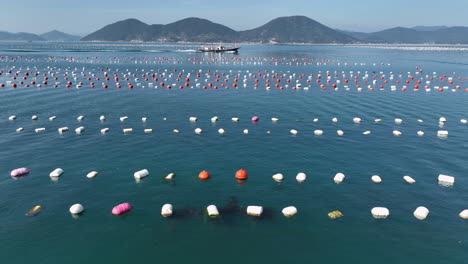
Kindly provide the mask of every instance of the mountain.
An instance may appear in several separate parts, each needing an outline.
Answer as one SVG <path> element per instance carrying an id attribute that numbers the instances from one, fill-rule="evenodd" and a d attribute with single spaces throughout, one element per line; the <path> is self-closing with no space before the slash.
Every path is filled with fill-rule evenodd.
<path id="1" fill-rule="evenodd" d="M 105 41 L 128 41 L 137 40 L 142 41 L 148 38 L 148 33 L 151 32 L 150 26 L 136 19 L 129 19 L 121 21 L 108 25 L 101 29 L 82 38 L 81 40 L 84 41 L 98 40 Z"/>
<path id="2" fill-rule="evenodd" d="M 440 29 L 444 29 L 448 27 L 446 26 L 416 26 L 414 27 L 410 28 L 418 31 L 435 31 Z"/>
<path id="3" fill-rule="evenodd" d="M 371 43 L 379 43 L 402 44 L 468 44 L 468 27 L 441 27 L 438 29 L 434 28 L 434 30 L 416 30 L 413 28 L 398 27 L 372 33 L 366 33 L 343 31 L 342 32 L 362 41 L 360 42 Z"/>
<path id="4" fill-rule="evenodd" d="M 45 41 L 45 39 L 37 35 L 30 33 L 26 33 L 22 32 L 18 33 L 13 33 L 2 31 L 0 31 L 0 41 Z"/>
<path id="5" fill-rule="evenodd" d="M 316 21 L 304 16 L 291 16 L 289 17 L 282 17 L 275 19 L 260 27 L 253 29 L 239 32 L 241 41 L 258 42 L 298 43 L 351 43 L 357 41 L 354 38 L 341 32 L 335 30 L 321 24 Z"/>
<path id="6" fill-rule="evenodd" d="M 68 34 L 65 33 L 60 31 L 54 30 L 40 35 L 40 37 L 41 37 L 48 41 L 77 41 L 81 39 L 81 37 Z"/>
<path id="7" fill-rule="evenodd" d="M 117 22 L 107 26 L 81 39 L 83 41 L 93 41 L 97 40 L 106 41 L 162 41 L 209 42 L 228 42 L 233 40 L 237 37 L 237 32 L 223 25 L 217 24 L 205 19 L 193 18 L 188 18 L 166 25 L 148 25 L 136 19 L 129 19 Z"/>
<path id="8" fill-rule="evenodd" d="M 354 38 L 325 26 L 309 18 L 302 16 L 294 16 L 277 18 L 262 26 L 254 29 L 239 32 L 220 24 L 214 23 L 206 19 L 194 18 L 189 18 L 165 25 L 149 25 L 135 19 L 129 19 L 117 22 L 88 35 L 81 39 L 83 41 L 152 41 L 175 42 L 238 42 L 242 41 L 249 42 L 305 43 L 351 43 L 356 41 Z"/>

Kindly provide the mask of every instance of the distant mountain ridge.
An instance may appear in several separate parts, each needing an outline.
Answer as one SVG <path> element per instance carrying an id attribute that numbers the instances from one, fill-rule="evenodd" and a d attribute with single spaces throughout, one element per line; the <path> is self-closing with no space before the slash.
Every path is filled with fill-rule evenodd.
<path id="1" fill-rule="evenodd" d="M 411 28 L 398 27 L 371 33 L 367 33 L 343 31 L 342 32 L 351 36 L 359 40 L 364 43 L 403 44 L 468 44 L 468 27 L 449 27 L 442 26 L 438 27 L 433 27 L 431 30 L 430 27 L 426 27 L 422 30 L 418 30 Z M 416 27 L 420 29 L 422 27 Z"/>
<path id="2" fill-rule="evenodd" d="M 41 34 L 40 37 L 41 37 L 47 41 L 78 41 L 82 38 L 80 36 L 76 36 L 72 35 L 56 30 L 52 30 L 52 31 L 45 33 Z"/>
<path id="3" fill-rule="evenodd" d="M 351 44 L 355 43 L 384 44 L 468 44 L 468 27 L 428 26 L 416 26 L 411 28 L 397 27 L 370 33 L 347 31 L 333 29 L 305 16 L 291 16 L 276 18 L 261 26 L 250 30 L 237 31 L 223 25 L 204 19 L 192 17 L 164 25 L 160 24 L 149 25 L 133 18 L 120 21 L 106 26 L 82 38 L 55 30 L 39 35 L 24 32 L 16 33 L 0 31 L 0 41 L 134 41 L 143 42 L 147 41 L 156 42 L 199 42 L 203 43 L 228 42 L 239 42 L 283 44 Z"/>
<path id="4" fill-rule="evenodd" d="M 188 18 L 165 25 L 148 25 L 136 19 L 129 19 L 117 22 L 106 26 L 101 29 L 81 39 L 84 41 L 153 41 L 176 42 L 245 42 L 268 43 L 350 43 L 358 41 L 351 36 L 347 35 L 325 26 L 305 16 L 293 16 L 289 17 L 282 17 L 275 19 L 260 27 L 251 30 L 237 31 L 223 25 L 215 23 L 205 19 L 195 18 Z"/>
<path id="5" fill-rule="evenodd" d="M 13 33 L 4 31 L 0 31 L 0 41 L 77 41 L 81 39 L 81 37 L 68 34 L 56 30 L 52 30 L 52 31 L 39 35 L 31 33 L 26 33 L 22 32 L 18 33 Z"/>
<path id="6" fill-rule="evenodd" d="M 22 32 L 16 33 L 12 33 L 4 31 L 0 31 L 0 41 L 46 41 L 43 38 L 35 34 Z"/>

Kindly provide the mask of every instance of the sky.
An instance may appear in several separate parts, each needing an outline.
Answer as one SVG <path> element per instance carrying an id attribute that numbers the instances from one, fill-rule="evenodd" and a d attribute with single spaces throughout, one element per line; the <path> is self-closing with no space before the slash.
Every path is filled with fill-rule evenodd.
<path id="1" fill-rule="evenodd" d="M 444 25 L 449 26 L 468 26 L 468 0 L 311 0 L 228 0 L 198 0 L 194 1 L 182 0 L 78 0 L 73 1 L 65 0 L 0 0 L 0 5 L 2 9 L 2 18 L 0 22 L 0 31 L 19 32 L 27 32 L 39 34 L 55 29 L 72 34 L 86 35 L 112 23 L 129 18 L 136 18 L 147 24 L 168 24 L 187 17 L 195 17 L 204 18 L 229 27 L 235 30 L 245 30 L 258 27 L 278 17 L 285 16 L 304 15 L 332 28 L 365 32 L 372 32 L 399 26 L 410 27 L 421 25 L 428 26 Z"/>

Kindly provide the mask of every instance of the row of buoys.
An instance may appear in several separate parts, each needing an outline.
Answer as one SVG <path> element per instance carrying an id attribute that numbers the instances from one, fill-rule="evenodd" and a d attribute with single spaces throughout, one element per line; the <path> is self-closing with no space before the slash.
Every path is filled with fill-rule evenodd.
<path id="1" fill-rule="evenodd" d="M 447 123 L 447 119 L 444 117 L 440 117 L 438 123 L 441 128 Z M 358 117 L 354 117 L 351 121 L 356 124 L 361 124 L 363 120 Z M 199 120 L 198 117 L 189 117 L 189 122 L 196 122 Z M 394 121 L 395 124 L 402 124 L 403 120 L 399 118 L 395 118 Z M 219 121 L 219 116 L 215 116 L 210 119 L 212 123 Z M 128 116 L 123 116 L 118 118 L 122 123 L 129 118 Z M 261 119 L 257 116 L 253 116 L 251 119 L 252 122 L 257 122 Z M 236 122 L 240 122 L 240 117 L 232 117 L 230 121 Z M 8 120 L 12 121 L 17 119 L 17 116 L 13 115 L 9 116 Z M 464 124 L 468 123 L 468 119 L 460 119 L 460 123 Z M 280 120 L 275 117 L 271 117 L 271 121 L 276 123 Z M 334 123 L 338 123 L 338 118 L 334 117 L 330 120 Z M 378 119 L 374 119 L 374 123 L 381 123 L 383 120 L 379 118 Z M 105 121 L 106 117 L 102 114 L 99 119 L 101 121 Z M 36 114 L 30 118 L 33 120 L 38 120 L 38 116 Z M 148 117 L 141 117 L 142 122 L 147 122 Z M 79 116 L 76 121 L 82 121 L 84 118 L 84 116 Z M 54 120 L 58 117 L 54 116 L 50 116 L 48 120 Z M 312 123 L 318 123 L 320 119 L 314 118 Z M 419 124 L 425 122 L 421 119 L 416 119 Z M 167 120 L 167 118 L 163 118 L 163 120 Z"/>
<path id="2" fill-rule="evenodd" d="M 438 130 L 435 134 L 439 137 L 448 137 L 449 133 L 447 130 Z M 317 129 L 313 131 L 314 135 L 318 136 L 322 136 L 325 132 L 321 129 Z M 69 127 L 61 127 L 57 129 L 59 133 L 62 134 L 69 131 Z M 125 135 L 126 134 L 134 132 L 133 128 L 123 128 L 122 131 Z M 75 129 L 76 134 L 80 134 L 84 131 L 86 127 L 82 126 Z M 193 130 L 195 134 L 199 135 L 204 133 L 204 130 L 201 128 L 197 128 Z M 33 130 L 37 133 L 45 132 L 47 128 L 36 128 Z M 223 128 L 219 128 L 217 131 L 219 135 L 224 135 L 227 131 Z M 395 136 L 401 136 L 404 134 L 398 130 L 393 130 L 392 133 Z M 101 134 L 105 134 L 110 131 L 110 128 L 103 128 L 99 130 Z M 298 135 L 299 131 L 295 129 L 292 129 L 288 132 L 293 135 Z M 152 133 L 154 129 L 150 128 L 146 128 L 142 130 L 145 133 Z M 372 134 L 372 130 L 367 130 L 360 133 L 363 135 L 368 135 Z M 337 130 L 336 133 L 338 136 L 342 136 L 346 133 L 342 130 Z M 419 136 L 424 136 L 426 132 L 418 131 L 415 133 Z M 21 127 L 14 130 L 17 132 L 23 132 L 25 128 Z M 249 129 L 245 129 L 241 132 L 244 134 L 249 134 Z M 171 130 L 175 133 L 180 133 L 180 130 L 176 129 Z M 272 134 L 272 130 L 267 130 L 266 133 L 268 134 Z"/>
<path id="3" fill-rule="evenodd" d="M 253 73 L 248 70 L 235 72 L 231 70 L 228 73 L 208 70 L 204 74 L 202 70 L 187 72 L 183 70 L 179 73 L 158 70 L 158 74 L 152 70 L 141 74 L 142 80 L 128 69 L 122 75 L 116 68 L 112 79 L 106 71 L 102 77 L 92 72 L 85 73 L 84 70 L 79 74 L 73 71 L 70 75 L 76 83 L 76 88 L 80 88 L 84 85 L 83 81 L 89 81 L 89 87 L 96 87 L 92 79 L 99 81 L 103 78 L 102 88 L 109 88 L 109 82 L 114 82 L 117 88 L 122 88 L 119 77 L 126 81 L 129 88 L 133 88 L 133 81 L 136 86 L 149 87 L 165 87 L 169 89 L 173 87 L 183 88 L 188 87 L 201 87 L 205 89 L 209 88 L 228 87 L 237 88 L 240 82 L 245 88 L 248 83 L 256 87 L 264 83 L 267 89 L 273 87 L 281 89 L 287 88 L 291 85 L 293 89 L 310 89 L 315 77 L 315 82 L 323 91 L 327 85 L 336 90 L 341 83 L 345 89 L 349 89 L 348 83 L 354 83 L 358 91 L 362 90 L 361 84 L 371 91 L 376 89 L 383 90 L 390 85 L 391 92 L 397 90 L 397 85 L 404 82 L 400 90 L 412 89 L 417 91 L 421 88 L 427 91 L 435 90 L 440 91 L 448 90 L 452 86 L 452 91 L 460 90 L 465 81 L 460 77 L 443 75 L 438 77 L 435 73 L 423 76 L 420 70 L 414 73 L 408 72 L 407 77 L 401 73 L 396 75 L 392 72 L 371 75 L 369 72 L 353 71 L 346 72 L 330 71 L 306 74 L 299 74 L 287 72 L 277 73 L 268 71 Z M 44 80 L 42 84 L 32 81 L 30 85 L 36 85 L 40 87 L 48 85 L 49 76 L 55 80 L 54 87 L 58 87 L 60 83 L 57 75 L 62 73 L 48 68 L 46 73 L 42 73 Z M 66 82 L 66 87 L 70 88 L 73 82 L 69 81 L 69 72 L 65 72 L 63 78 Z M 17 70 L 14 74 L 11 70 L 5 74 L 15 80 L 21 72 Z M 8 80 L 7 85 L 17 88 L 18 84 Z M 30 72 L 25 72 L 22 80 L 27 80 Z M 20 80 L 19 84 L 29 87 L 29 85 Z M 32 78 L 36 80 L 39 74 L 37 71 Z M 436 81 L 443 86 L 438 86 Z M 409 83 L 415 83 L 412 87 Z M 6 87 L 2 83 L 0 87 Z M 191 80 L 192 74 L 195 78 Z"/>
<path id="4" fill-rule="evenodd" d="M 452 186 L 455 182 L 455 177 L 442 174 L 439 174 L 438 179 L 439 184 L 443 186 Z M 10 176 L 14 178 L 20 177 L 30 173 L 29 169 L 23 167 L 15 169 L 10 172 Z M 145 169 L 134 172 L 134 178 L 138 181 L 150 175 L 149 170 Z M 245 169 L 241 169 L 235 172 L 234 177 L 238 180 L 245 180 L 249 177 Z M 340 172 L 333 177 L 333 181 L 338 184 L 344 182 L 346 175 Z M 49 174 L 50 177 L 55 178 L 60 177 L 64 172 L 62 168 L 57 168 Z M 210 172 L 203 170 L 198 175 L 199 180 L 207 180 L 211 178 Z M 299 172 L 295 178 L 298 182 L 303 182 L 307 179 L 307 175 L 303 172 Z M 273 180 L 280 182 L 284 180 L 284 175 L 281 173 L 277 173 L 272 176 Z M 371 181 L 375 183 L 382 183 L 382 178 L 378 175 L 371 175 Z M 417 181 L 411 177 L 406 175 L 407 176 L 403 176 L 403 180 L 411 185 Z M 91 171 L 85 176 L 88 178 L 94 178 L 100 173 L 96 171 Z M 170 173 L 163 178 L 167 180 L 172 180 L 176 173 Z"/>
<path id="5" fill-rule="evenodd" d="M 375 219 L 384 219 L 390 217 L 390 210 L 385 207 L 373 207 L 370 212 Z M 124 215 L 132 210 L 131 204 L 126 202 L 114 206 L 111 211 L 113 215 Z M 245 211 L 248 216 L 261 217 L 264 211 L 263 206 L 253 205 L 247 206 Z M 420 220 L 425 220 L 428 216 L 430 211 L 427 207 L 419 206 L 413 212 L 414 217 Z M 172 204 L 164 204 L 161 208 L 161 216 L 166 218 L 172 216 L 174 212 L 174 208 Z M 83 213 L 85 209 L 82 204 L 73 204 L 69 209 L 69 211 L 72 215 L 77 216 Z M 217 206 L 212 204 L 207 206 L 205 210 L 208 216 L 213 217 L 221 216 Z M 289 206 L 282 209 L 281 211 L 284 216 L 289 217 L 295 216 L 298 212 L 297 208 L 294 206 Z M 342 218 L 344 215 L 340 210 L 330 211 L 327 215 L 331 219 L 335 219 Z M 26 216 L 35 216 L 42 210 L 42 206 L 39 205 L 34 207 L 26 213 Z M 468 208 L 459 213 L 459 218 L 468 219 Z"/>

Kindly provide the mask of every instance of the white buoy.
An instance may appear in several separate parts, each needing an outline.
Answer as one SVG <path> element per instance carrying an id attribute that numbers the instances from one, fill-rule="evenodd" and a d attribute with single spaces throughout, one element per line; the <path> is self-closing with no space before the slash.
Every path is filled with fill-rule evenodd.
<path id="1" fill-rule="evenodd" d="M 334 123 L 338 122 L 338 120 L 335 116 L 333 119 L 332 117 L 332 122 Z"/>
<path id="2" fill-rule="evenodd" d="M 417 208 L 416 209 L 413 214 L 417 219 L 422 220 L 426 219 L 429 213 L 429 210 L 425 207 L 421 206 Z"/>
<path id="3" fill-rule="evenodd" d="M 274 117 L 270 119 L 274 122 L 278 122 L 279 120 L 280 119 Z"/>
<path id="4" fill-rule="evenodd" d="M 396 124 L 400 124 L 404 121 L 403 120 L 399 118 L 395 118 L 394 121 Z"/>
<path id="5" fill-rule="evenodd" d="M 374 122 L 377 123 L 382 122 L 382 119 L 375 119 Z"/>
<path id="6" fill-rule="evenodd" d="M 249 132 L 249 130 L 248 129 L 244 129 L 243 132 L 244 134 L 248 134 Z"/>
<path id="7" fill-rule="evenodd" d="M 425 122 L 421 119 L 416 120 L 420 123 L 421 123 Z"/>
<path id="8" fill-rule="evenodd" d="M 225 133 L 225 130 L 221 128 L 219 130 L 218 128 L 218 133 L 222 135 L 223 134 Z"/>
<path id="9" fill-rule="evenodd" d="M 90 172 L 85 176 L 88 178 L 93 178 L 98 175 L 98 172 L 96 171 L 92 171 Z"/>
<path id="10" fill-rule="evenodd" d="M 143 117 L 141 118 L 142 122 L 147 122 L 147 117 Z"/>
<path id="11" fill-rule="evenodd" d="M 437 136 L 442 137 L 447 137 L 448 135 L 448 131 L 444 130 L 440 130 L 437 132 Z"/>
<path id="12" fill-rule="evenodd" d="M 297 208 L 293 206 L 288 206 L 290 207 L 285 207 L 282 211 L 283 215 L 287 217 L 289 217 L 293 216 L 297 214 Z"/>
<path id="13" fill-rule="evenodd" d="M 134 173 L 135 180 L 136 179 L 138 180 L 143 178 L 149 175 L 149 171 L 146 169 L 142 169 L 144 170 L 140 170 Z"/>
<path id="14" fill-rule="evenodd" d="M 375 219 L 384 219 L 388 217 L 390 213 L 388 209 L 384 207 L 373 207 L 371 211 L 372 214 Z"/>
<path id="15" fill-rule="evenodd" d="M 63 170 L 60 168 L 56 168 L 56 169 L 52 171 L 49 175 L 51 177 L 59 177 L 63 174 Z"/>
<path id="16" fill-rule="evenodd" d="M 315 129 L 314 134 L 318 136 L 323 135 L 323 130 L 316 130 Z"/>
<path id="17" fill-rule="evenodd" d="M 219 212 L 216 206 L 214 205 L 208 205 L 206 209 L 208 214 L 210 217 L 214 217 L 219 216 Z"/>
<path id="18" fill-rule="evenodd" d="M 84 116 L 78 116 L 77 119 L 77 121 L 82 121 L 84 118 Z"/>
<path id="19" fill-rule="evenodd" d="M 365 131 L 361 134 L 365 135 L 367 135 L 371 134 L 371 132 L 369 129 L 368 131 Z"/>
<path id="20" fill-rule="evenodd" d="M 86 128 L 82 126 L 75 129 L 76 134 L 81 134 L 85 129 Z"/>
<path id="21" fill-rule="evenodd" d="M 444 123 L 447 122 L 446 118 L 444 117 L 440 117 L 439 120 L 440 123 Z"/>
<path id="22" fill-rule="evenodd" d="M 101 134 L 104 134 L 108 132 L 109 130 L 109 128 L 104 128 L 100 130 Z"/>
<path id="23" fill-rule="evenodd" d="M 360 119 L 362 118 L 356 117 L 354 119 L 353 117 L 353 122 L 357 124 L 361 123 L 362 120 Z"/>
<path id="24" fill-rule="evenodd" d="M 297 174 L 296 179 L 298 182 L 303 182 L 305 181 L 307 176 L 306 175 L 306 174 L 301 172 Z"/>
<path id="25" fill-rule="evenodd" d="M 454 184 L 455 178 L 452 176 L 451 176 L 440 174 L 438 177 L 439 184 L 445 186 L 452 186 Z"/>
<path id="26" fill-rule="evenodd" d="M 204 131 L 200 128 L 197 128 L 194 130 L 195 134 L 200 134 Z"/>
<path id="27" fill-rule="evenodd" d="M 53 116 L 49 117 L 49 120 L 52 121 L 56 119 L 56 116 Z"/>
<path id="28" fill-rule="evenodd" d="M 16 131 L 16 132 L 20 132 L 24 130 L 24 128 L 20 127 L 21 128 L 17 128 Z"/>
<path id="29" fill-rule="evenodd" d="M 121 118 L 120 116 L 120 121 L 123 122 L 128 119 L 128 116 L 122 116 Z"/>
<path id="30" fill-rule="evenodd" d="M 412 184 L 416 182 L 412 177 L 408 176 L 404 176 L 403 178 L 407 183 Z"/>
<path id="31" fill-rule="evenodd" d="M 175 133 L 179 133 L 180 131 L 176 129 L 173 129 L 174 134 Z"/>
<path id="32" fill-rule="evenodd" d="M 341 130 L 337 130 L 337 134 L 340 136 L 343 136 L 344 134 L 345 133 Z"/>
<path id="33" fill-rule="evenodd" d="M 238 122 L 239 120 L 239 118 L 235 117 L 234 117 L 230 119 L 234 122 Z"/>
<path id="34" fill-rule="evenodd" d="M 80 204 L 75 204 L 73 205 L 69 208 L 69 212 L 74 215 L 80 214 L 84 211 L 84 207 Z"/>
<path id="35" fill-rule="evenodd" d="M 293 129 L 289 131 L 291 132 L 290 133 L 293 135 L 297 135 L 298 133 L 298 131 Z"/>
<path id="36" fill-rule="evenodd" d="M 37 133 L 44 132 L 45 130 L 45 128 L 36 128 L 35 131 Z"/>
<path id="37" fill-rule="evenodd" d="M 30 118 L 33 120 L 37 120 L 38 118 L 38 116 L 34 115 Z"/>
<path id="38" fill-rule="evenodd" d="M 468 122 L 466 119 L 462 119 L 459 121 L 463 124 L 467 124 Z"/>
<path id="39" fill-rule="evenodd" d="M 373 175 L 371 178 L 371 180 L 375 183 L 381 183 L 382 181 L 381 177 L 377 175 Z"/>
<path id="40" fill-rule="evenodd" d="M 10 120 L 15 120 L 16 118 L 17 117 L 13 115 L 8 118 Z"/>
<path id="41" fill-rule="evenodd" d="M 403 134 L 401 132 L 397 130 L 393 130 L 393 135 L 397 136 L 401 136 Z"/>
<path id="42" fill-rule="evenodd" d="M 144 129 L 144 132 L 147 133 L 152 133 L 153 131 L 153 129 Z"/>
<path id="43" fill-rule="evenodd" d="M 319 121 L 319 119 L 318 118 L 314 118 L 313 121 L 315 123 Z"/>
<path id="44" fill-rule="evenodd" d="M 196 117 L 189 117 L 189 121 L 191 122 L 195 122 L 199 119 Z"/>
<path id="45" fill-rule="evenodd" d="M 99 119 L 101 120 L 99 121 L 104 121 L 106 119 L 104 115 L 101 115 Z"/>
<path id="46" fill-rule="evenodd" d="M 424 132 L 422 131 L 418 131 L 417 134 L 419 136 L 423 136 L 424 134 Z"/>
<path id="47" fill-rule="evenodd" d="M 170 204 L 164 204 L 161 209 L 161 215 L 164 217 L 168 217 L 172 215 L 173 213 L 173 206 Z"/>
<path id="48" fill-rule="evenodd" d="M 248 215 L 255 216 L 261 216 L 261 215 L 263 212 L 263 207 L 261 206 L 248 206 L 246 211 Z"/>
<path id="49" fill-rule="evenodd" d="M 133 132 L 133 129 L 131 128 L 124 128 L 123 131 L 123 133 L 129 133 Z"/>
<path id="50" fill-rule="evenodd" d="M 463 211 L 459 213 L 459 216 L 464 219 L 468 219 L 468 209 L 467 209 L 463 210 Z"/>
<path id="51" fill-rule="evenodd" d="M 163 178 L 166 180 L 172 180 L 174 178 L 175 174 L 176 173 L 170 173 Z"/>
<path id="52" fill-rule="evenodd" d="M 218 117 L 217 116 L 213 116 L 211 119 L 211 122 L 214 123 L 218 121 Z"/>
<path id="53" fill-rule="evenodd" d="M 280 182 L 284 179 L 284 177 L 281 173 L 276 173 L 278 174 L 274 174 L 272 177 L 275 181 Z"/>
<path id="54" fill-rule="evenodd" d="M 337 183 L 342 183 L 344 181 L 345 177 L 346 176 L 342 173 L 337 173 L 334 177 L 334 182 Z"/>
<path id="55" fill-rule="evenodd" d="M 60 127 L 62 128 L 58 128 L 58 132 L 62 134 L 63 133 L 68 131 L 70 129 L 67 127 Z"/>

